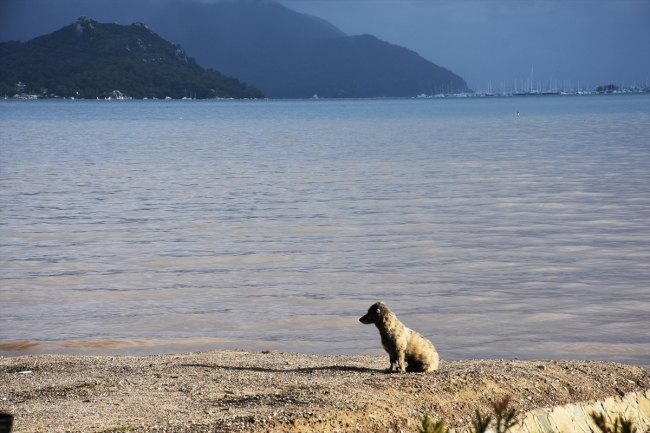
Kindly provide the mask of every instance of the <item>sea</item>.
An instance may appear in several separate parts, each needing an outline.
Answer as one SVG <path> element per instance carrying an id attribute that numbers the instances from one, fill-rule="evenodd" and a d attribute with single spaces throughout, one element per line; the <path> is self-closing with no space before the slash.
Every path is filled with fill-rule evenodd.
<path id="1" fill-rule="evenodd" d="M 445 99 L 281 100 L 0 100 L 0 356 L 48 353 L 135 355 L 227 349 L 351 355 L 384 355 L 376 327 L 358 322 L 372 304 L 383 300 L 405 325 L 431 339 L 442 359 L 592 359 L 650 366 L 650 94 Z"/>

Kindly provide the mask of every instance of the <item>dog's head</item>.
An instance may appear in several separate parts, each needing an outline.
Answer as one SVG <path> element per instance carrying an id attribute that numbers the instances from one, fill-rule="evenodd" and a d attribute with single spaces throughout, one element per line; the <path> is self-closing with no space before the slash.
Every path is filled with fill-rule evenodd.
<path id="1" fill-rule="evenodd" d="M 388 310 L 387 306 L 382 302 L 377 302 L 370 307 L 366 315 L 362 316 L 359 320 L 361 323 L 366 324 L 380 323 Z"/>

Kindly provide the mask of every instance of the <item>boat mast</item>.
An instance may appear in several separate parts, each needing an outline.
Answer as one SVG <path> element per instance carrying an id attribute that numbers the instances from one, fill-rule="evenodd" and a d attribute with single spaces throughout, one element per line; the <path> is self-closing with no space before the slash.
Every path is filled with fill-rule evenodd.
<path id="1" fill-rule="evenodd" d="M 530 87 L 530 91 L 532 94 L 533 90 L 533 68 L 531 68 L 531 72 Z"/>

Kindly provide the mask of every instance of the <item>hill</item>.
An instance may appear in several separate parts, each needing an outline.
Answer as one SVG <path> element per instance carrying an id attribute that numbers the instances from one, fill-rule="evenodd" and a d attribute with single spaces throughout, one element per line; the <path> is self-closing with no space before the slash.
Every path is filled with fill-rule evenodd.
<path id="1" fill-rule="evenodd" d="M 86 98 L 107 97 L 116 90 L 125 95 L 136 98 L 195 97 L 199 99 L 220 97 L 225 98 L 262 98 L 262 93 L 257 89 L 211 69 L 204 69 L 179 46 L 166 41 L 140 22 L 125 27 L 117 24 L 104 24 L 82 16 L 77 21 L 54 32 L 23 43 L 12 41 L 0 43 L 0 93 L 13 95 L 17 92 L 16 83 L 21 82 L 26 93 Z"/>
<path id="2" fill-rule="evenodd" d="M 382 41 L 371 35 L 349 36 L 325 20 L 294 11 L 276 2 L 263 0 L 243 0 L 239 1 L 173 3 L 162 9 L 154 20 L 156 26 L 167 39 L 180 43 L 194 54 L 200 63 L 254 84 L 269 98 L 307 98 L 316 94 L 327 97 L 410 97 L 424 92 L 461 91 L 467 88 L 465 81 L 458 75 L 423 58 L 411 50 Z"/>

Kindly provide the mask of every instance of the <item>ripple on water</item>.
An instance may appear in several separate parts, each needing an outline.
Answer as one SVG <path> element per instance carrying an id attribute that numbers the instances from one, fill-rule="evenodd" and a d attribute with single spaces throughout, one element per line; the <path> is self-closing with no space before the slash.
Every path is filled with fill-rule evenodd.
<path id="1" fill-rule="evenodd" d="M 445 360 L 470 357 L 525 358 L 584 357 L 649 365 L 650 264 L 650 160 L 647 97 L 611 98 L 504 99 L 491 101 L 381 101 L 270 101 L 192 104 L 106 104 L 42 101 L 26 104 L 0 102 L 0 235 L 0 354 L 36 353 L 40 351 L 144 353 L 217 348 L 269 349 L 321 353 L 381 353 L 377 331 L 356 321 L 373 301 L 384 300 L 407 325 L 430 337 Z M 514 117 L 515 110 L 531 114 Z"/>

